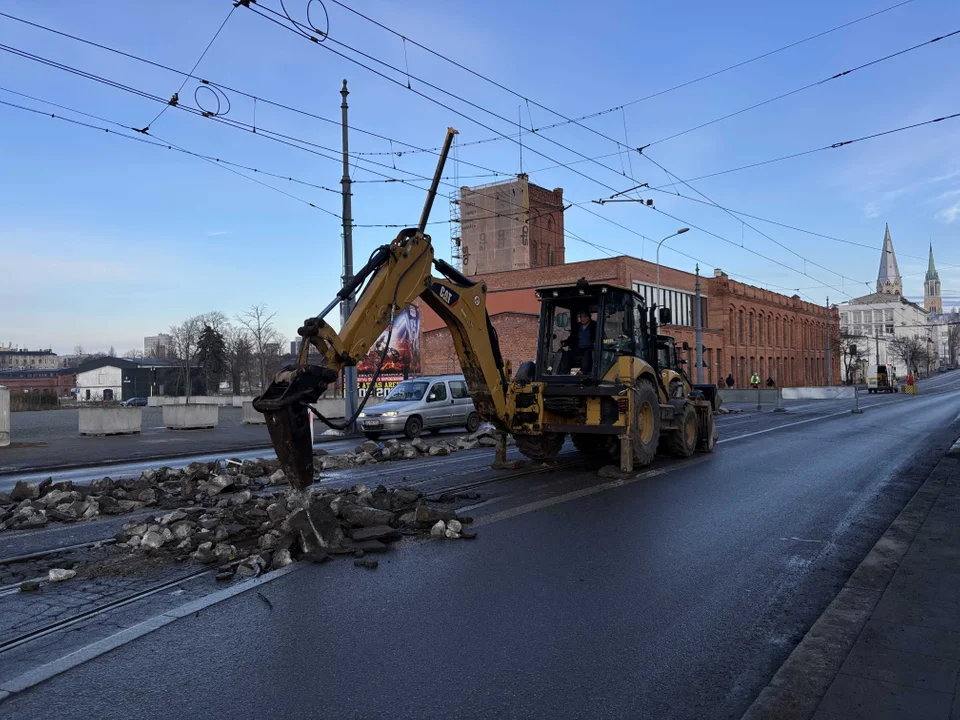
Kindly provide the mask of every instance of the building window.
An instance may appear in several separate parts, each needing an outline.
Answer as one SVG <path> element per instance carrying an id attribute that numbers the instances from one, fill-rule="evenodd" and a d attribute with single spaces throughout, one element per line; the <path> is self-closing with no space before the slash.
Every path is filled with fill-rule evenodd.
<path id="1" fill-rule="evenodd" d="M 728 312 L 729 320 L 728 324 L 729 326 L 729 339 L 731 343 L 735 343 L 736 339 L 735 335 L 735 331 L 734 310 L 730 309 Z"/>
<path id="2" fill-rule="evenodd" d="M 762 382 L 765 376 L 764 358 L 761 356 L 759 360 L 759 374 L 758 376 Z"/>
<path id="3" fill-rule="evenodd" d="M 737 335 L 739 344 L 743 344 L 744 340 L 743 323 L 743 312 L 741 309 L 738 313 L 738 318 L 737 325 L 738 333 Z"/>
<path id="4" fill-rule="evenodd" d="M 729 371 L 730 377 L 734 375 L 736 371 L 736 361 L 734 356 L 730 356 L 730 364 Z M 736 380 L 736 378 L 733 379 Z"/>
<path id="5" fill-rule="evenodd" d="M 775 346 L 780 346 L 780 324 L 779 319 L 774 323 L 775 341 Z"/>
<path id="6" fill-rule="evenodd" d="M 754 316 L 753 312 L 750 312 L 748 318 L 748 323 L 749 341 L 752 345 L 754 342 Z"/>
<path id="7" fill-rule="evenodd" d="M 745 362 L 746 358 L 742 355 L 739 359 L 739 369 L 738 367 L 739 382 L 738 387 L 746 387 L 745 376 Z"/>

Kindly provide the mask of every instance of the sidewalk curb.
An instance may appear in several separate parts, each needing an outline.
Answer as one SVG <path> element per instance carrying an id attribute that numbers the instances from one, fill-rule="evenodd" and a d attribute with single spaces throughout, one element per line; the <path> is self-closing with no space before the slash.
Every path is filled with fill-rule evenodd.
<path id="1" fill-rule="evenodd" d="M 960 468 L 960 440 L 944 456 L 905 507 L 852 574 L 844 586 L 744 714 L 741 720 L 807 720 L 812 717 L 871 615 L 919 530 L 943 489 L 946 479 Z"/>
<path id="2" fill-rule="evenodd" d="M 165 454 L 106 461 L 97 461 L 57 465 L 32 466 L 10 470 L 0 470 L 0 478 L 25 474 L 41 473 L 48 472 L 52 473 L 103 467 L 108 469 L 112 466 L 168 460 L 179 460 L 196 456 L 204 456 L 221 454 L 227 458 L 230 453 L 241 452 L 251 452 L 261 450 L 273 451 L 274 447 L 270 444 L 249 446 L 233 446 L 222 450 L 215 449 L 208 452 L 198 452 L 194 451 L 186 453 Z M 320 445 L 343 440 L 358 439 L 364 437 L 360 432 L 323 440 L 319 438 L 315 440 L 314 445 Z"/>

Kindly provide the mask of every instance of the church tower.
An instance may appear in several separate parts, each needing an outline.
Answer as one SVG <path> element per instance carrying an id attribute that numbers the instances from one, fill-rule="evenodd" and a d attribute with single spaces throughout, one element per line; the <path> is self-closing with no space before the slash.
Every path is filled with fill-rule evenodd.
<path id="1" fill-rule="evenodd" d="M 877 293 L 888 294 L 903 296 L 902 283 L 888 225 L 886 225 L 882 253 L 877 282 Z"/>
<path id="2" fill-rule="evenodd" d="M 938 274 L 935 267 L 931 243 L 929 253 L 928 269 L 926 273 L 924 287 L 924 307 L 929 312 L 938 313 L 942 313 L 942 309 L 941 286 Z"/>

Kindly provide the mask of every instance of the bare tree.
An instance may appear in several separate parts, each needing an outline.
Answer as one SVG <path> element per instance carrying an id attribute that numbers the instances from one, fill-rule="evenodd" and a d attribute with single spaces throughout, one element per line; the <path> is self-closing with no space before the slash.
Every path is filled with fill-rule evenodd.
<path id="1" fill-rule="evenodd" d="M 867 346 L 868 338 L 861 335 L 856 335 L 847 330 L 842 329 L 837 333 L 833 333 L 833 352 L 838 354 L 844 371 L 845 384 L 853 384 L 856 371 L 862 360 L 867 357 Z"/>
<path id="2" fill-rule="evenodd" d="M 74 347 L 74 355 L 76 355 L 78 359 L 82 359 L 85 355 L 83 346 L 79 344 Z"/>
<path id="3" fill-rule="evenodd" d="M 134 348 L 129 350 L 125 352 L 123 356 L 124 358 L 139 359 L 144 357 L 144 354 L 142 350 Z"/>
<path id="4" fill-rule="evenodd" d="M 224 331 L 225 351 L 225 356 L 227 371 L 231 381 L 232 389 L 235 394 L 242 394 L 245 385 L 249 389 L 251 375 L 251 366 L 253 358 L 252 343 L 248 332 L 245 327 L 240 327 L 228 325 Z"/>
<path id="5" fill-rule="evenodd" d="M 960 360 L 960 312 L 955 308 L 950 315 L 947 340 L 948 342 L 948 361 L 951 366 L 956 366 Z"/>
<path id="6" fill-rule="evenodd" d="M 905 336 L 897 336 L 887 343 L 888 355 L 904 363 L 907 370 L 917 374 L 921 367 L 926 367 L 930 360 L 930 353 L 928 349 L 928 343 L 926 339 L 921 339 L 915 335 L 911 337 Z"/>
<path id="7" fill-rule="evenodd" d="M 267 386 L 268 369 L 273 363 L 274 358 L 279 357 L 279 347 L 282 337 L 271 322 L 277 313 L 268 313 L 266 303 L 252 305 L 236 316 L 236 321 L 245 328 L 249 336 L 257 366 L 258 372 L 259 387 L 261 391 Z"/>
<path id="8" fill-rule="evenodd" d="M 191 395 L 192 387 L 192 368 L 194 367 L 198 341 L 204 324 L 198 315 L 185 320 L 179 325 L 171 326 L 169 332 L 172 339 L 171 355 L 177 360 L 187 403 Z"/>
<path id="9" fill-rule="evenodd" d="M 116 352 L 115 347 L 111 345 L 107 353 L 107 357 L 116 357 Z"/>

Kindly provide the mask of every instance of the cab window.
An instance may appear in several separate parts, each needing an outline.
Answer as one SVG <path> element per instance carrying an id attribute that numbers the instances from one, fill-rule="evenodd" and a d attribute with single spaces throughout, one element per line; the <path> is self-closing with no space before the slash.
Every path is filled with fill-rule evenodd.
<path id="1" fill-rule="evenodd" d="M 427 400 L 429 402 L 434 402 L 448 399 L 447 398 L 447 393 L 445 383 L 441 382 L 438 382 L 431 387 Z"/>
<path id="2" fill-rule="evenodd" d="M 464 399 L 469 397 L 465 381 L 449 381 L 451 396 L 454 399 Z"/>
<path id="3" fill-rule="evenodd" d="M 601 341 L 600 378 L 604 377 L 616 363 L 619 355 L 632 355 L 635 351 L 635 343 L 631 326 L 633 303 L 620 293 L 607 295 L 603 308 L 603 320 L 601 324 Z"/>

